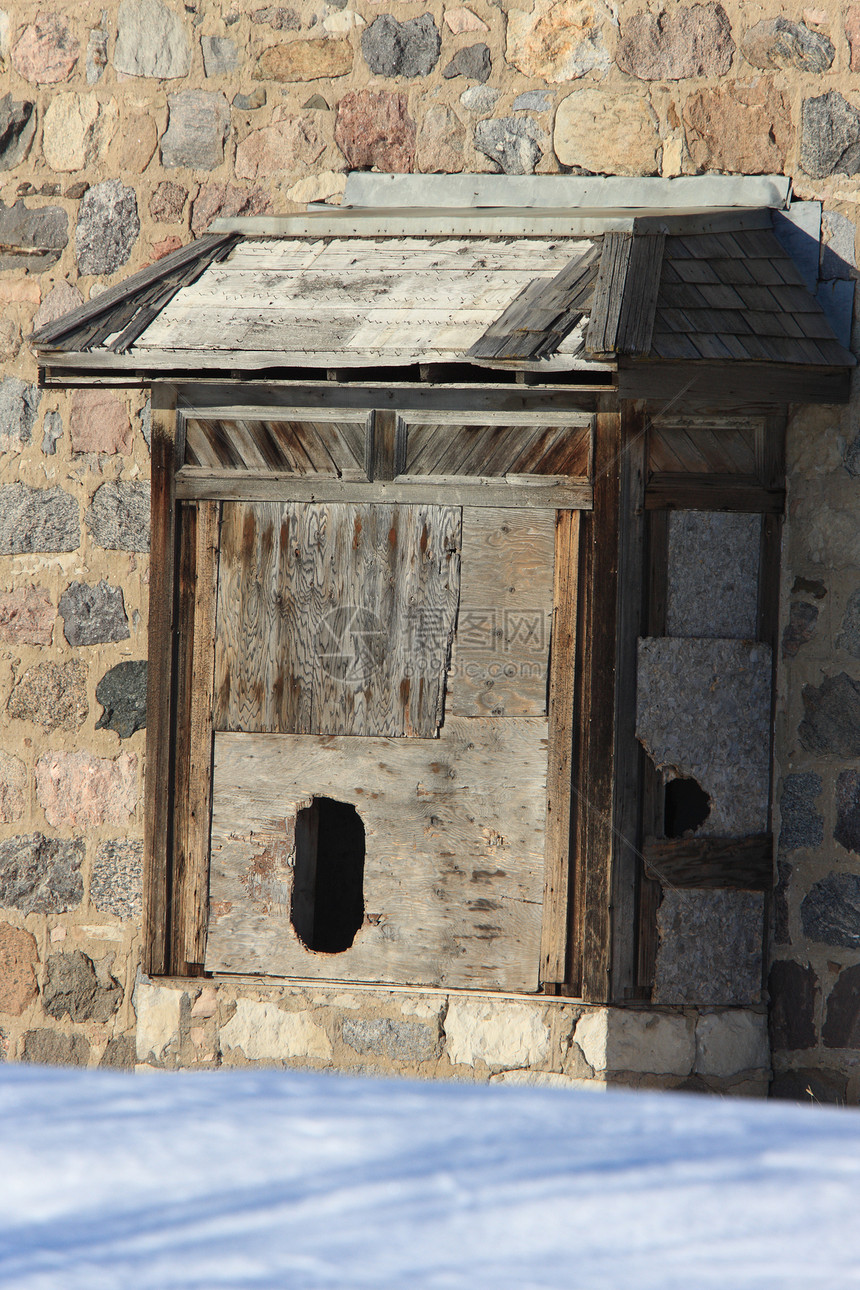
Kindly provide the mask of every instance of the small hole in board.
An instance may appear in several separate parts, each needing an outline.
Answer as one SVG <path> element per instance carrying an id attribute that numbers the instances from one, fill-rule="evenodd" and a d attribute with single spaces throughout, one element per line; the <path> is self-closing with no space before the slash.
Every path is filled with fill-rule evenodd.
<path id="1" fill-rule="evenodd" d="M 664 830 L 666 838 L 680 838 L 698 829 L 707 819 L 710 813 L 711 800 L 694 778 L 676 778 L 669 781 L 665 786 Z"/>
<path id="2" fill-rule="evenodd" d="M 295 831 L 295 861 L 290 923 L 307 949 L 322 953 L 340 953 L 350 948 L 364 920 L 364 894 L 365 828 L 360 816 L 353 805 L 322 796 L 313 798 L 311 804 L 297 813 Z"/>

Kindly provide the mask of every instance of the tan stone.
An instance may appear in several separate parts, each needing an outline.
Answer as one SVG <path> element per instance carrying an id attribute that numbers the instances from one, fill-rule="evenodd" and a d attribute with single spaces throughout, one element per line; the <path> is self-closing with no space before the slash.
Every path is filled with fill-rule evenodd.
<path id="1" fill-rule="evenodd" d="M 11 362 L 19 352 L 22 341 L 21 329 L 16 321 L 8 317 L 0 316 L 0 361 Z"/>
<path id="2" fill-rule="evenodd" d="M 767 1068 L 770 1060 L 766 1015 L 747 1011 L 735 1010 L 704 1015 L 699 1018 L 696 1030 L 696 1072 L 701 1075 L 725 1077 L 736 1075 L 749 1070 Z"/>
<path id="3" fill-rule="evenodd" d="M 41 299 L 41 288 L 39 283 L 30 277 L 0 282 L 0 304 L 12 304 L 25 303 L 38 305 Z"/>
<path id="4" fill-rule="evenodd" d="M 16 928 L 7 923 L 0 923 L 0 1012 L 20 1016 L 28 1005 L 38 997 L 34 966 L 39 961 L 35 938 L 26 930 Z"/>
<path id="5" fill-rule="evenodd" d="M 444 1024 L 445 1050 L 452 1065 L 474 1066 L 479 1061 L 492 1068 L 528 1068 L 538 1065 L 547 1058 L 550 1047 L 550 1032 L 541 1002 L 525 1003 L 506 1001 L 503 1008 L 493 1001 L 453 997 L 450 1002 Z"/>
<path id="6" fill-rule="evenodd" d="M 70 93 L 56 94 L 51 100 L 45 114 L 43 129 L 43 153 L 49 166 L 57 172 L 71 172 L 97 165 L 103 156 L 117 128 L 119 113 L 113 99 L 102 105 L 93 95 Z"/>
<path id="7" fill-rule="evenodd" d="M 21 759 L 0 750 L 0 823 L 11 823 L 20 819 L 24 814 L 27 777 L 26 769 Z"/>
<path id="8" fill-rule="evenodd" d="M 290 1012 L 280 1009 L 275 1003 L 239 999 L 234 1017 L 220 1029 L 221 1050 L 239 1049 L 247 1059 L 274 1062 L 292 1058 L 308 1058 L 326 1061 L 331 1058 L 332 1048 L 328 1036 L 307 1011 Z"/>
<path id="9" fill-rule="evenodd" d="M 768 78 L 759 78 L 749 84 L 731 83 L 716 89 L 705 89 L 691 96 L 684 105 L 683 114 L 688 151 L 698 170 L 713 170 L 742 174 L 779 173 L 783 171 L 792 133 L 790 103 Z"/>
<path id="10" fill-rule="evenodd" d="M 33 666 L 26 670 L 15 685 L 7 704 L 7 710 L 12 718 L 40 725 L 46 730 L 62 729 L 71 731 L 79 728 L 88 715 L 88 705 L 86 695 L 86 667 L 79 659 L 73 659 L 66 662 L 47 661 Z"/>
<path id="11" fill-rule="evenodd" d="M 255 79 L 282 82 L 303 81 L 342 76 L 349 73 L 353 64 L 353 47 L 347 39 L 313 39 L 295 41 L 270 47 L 261 54 L 254 75 Z"/>
<path id="12" fill-rule="evenodd" d="M 0 641 L 18 645 L 46 645 L 51 643 L 56 613 L 45 588 L 32 586 L 18 587 L 8 591 L 0 591 Z"/>
<path id="13" fill-rule="evenodd" d="M 345 190 L 346 182 L 346 174 L 330 171 L 322 171 L 299 181 L 287 191 L 288 198 L 296 203 L 325 202 L 339 203 Z"/>
<path id="14" fill-rule="evenodd" d="M 350 31 L 366 26 L 366 20 L 355 11 L 348 8 L 331 13 L 325 18 L 322 25 L 325 31 L 331 35 L 347 35 Z"/>
<path id="15" fill-rule="evenodd" d="M 608 69 L 610 60 L 603 36 L 612 24 L 611 12 L 598 0 L 535 0 L 533 11 L 512 8 L 508 15 L 506 56 L 509 62 L 526 75 L 555 83 L 576 79 L 592 71 L 602 72 Z"/>
<path id="16" fill-rule="evenodd" d="M 84 827 L 104 824 L 127 825 L 137 803 L 137 755 L 125 753 L 114 759 L 97 757 L 85 751 L 69 752 L 57 750 L 44 755 L 37 760 L 35 767 L 37 795 L 50 825 Z"/>
<path id="17" fill-rule="evenodd" d="M 72 394 L 69 421 L 71 448 L 74 453 L 131 453 L 133 440 L 128 404 L 104 388 L 76 389 Z"/>
<path id="18" fill-rule="evenodd" d="M 110 162 L 112 169 L 140 175 L 146 168 L 154 155 L 158 140 L 158 130 L 155 120 L 143 110 L 135 112 L 130 121 L 125 121 L 120 136 L 116 139 L 111 153 Z"/>
<path id="19" fill-rule="evenodd" d="M 416 169 L 426 173 L 450 173 L 462 171 L 464 163 L 464 150 L 466 135 L 465 127 L 456 115 L 450 108 L 440 105 L 434 105 L 427 110 L 422 120 L 416 143 Z"/>
<path id="20" fill-rule="evenodd" d="M 850 72 L 860 71 L 860 5 L 851 5 L 844 11 L 844 26 L 845 34 L 849 44 L 850 52 Z"/>
<path id="21" fill-rule="evenodd" d="M 147 981 L 139 981 L 133 993 L 133 1004 L 136 1014 L 136 1054 L 139 1062 L 162 1061 L 171 1046 L 178 1048 L 180 1016 L 183 994 L 181 990 L 153 985 Z"/>
<path id="22" fill-rule="evenodd" d="M 444 22 L 454 34 L 477 31 L 478 32 L 489 30 L 488 25 L 468 7 L 458 7 L 445 10 Z"/>
<path id="23" fill-rule="evenodd" d="M 202 185 L 192 207 L 191 230 L 196 236 L 205 231 L 213 219 L 221 217 L 230 218 L 240 215 L 254 215 L 267 213 L 270 209 L 270 197 L 261 187 L 243 188 L 224 183 L 211 183 Z"/>
<path id="24" fill-rule="evenodd" d="M 590 1066 L 596 1071 L 688 1075 L 692 1068 L 696 1051 L 694 1030 L 684 1016 L 616 1008 L 597 1008 L 581 1016 L 573 1034 Z"/>
<path id="25" fill-rule="evenodd" d="M 31 23 L 25 28 L 12 53 L 12 61 L 19 74 L 25 79 L 34 83 L 47 84 L 62 82 L 68 78 L 78 58 L 80 50 L 79 43 L 74 37 L 66 20 L 58 14 L 39 13 Z"/>
<path id="26" fill-rule="evenodd" d="M 629 175 L 648 175 L 657 173 L 660 144 L 657 118 L 646 96 L 634 93 L 609 94 L 600 89 L 581 89 L 567 96 L 559 105 L 555 120 L 554 149 L 560 162 L 594 173 Z"/>
<path id="27" fill-rule="evenodd" d="M 340 100 L 335 127 L 335 141 L 352 168 L 360 169 L 375 168 L 383 172 L 406 173 L 413 171 L 416 141 L 416 124 L 409 115 L 407 96 L 401 91 L 393 92 L 362 90 L 349 92 Z"/>
<path id="28" fill-rule="evenodd" d="M 83 298 L 77 288 L 64 280 L 55 285 L 45 298 L 33 319 L 33 329 L 35 330 L 58 319 L 83 304 Z"/>
<path id="29" fill-rule="evenodd" d="M 325 142 L 313 119 L 299 116 L 285 115 L 273 118 L 272 125 L 251 132 L 237 147 L 235 169 L 236 177 L 253 180 L 269 178 L 280 173 L 293 173 L 299 168 L 311 164 L 323 151 Z"/>

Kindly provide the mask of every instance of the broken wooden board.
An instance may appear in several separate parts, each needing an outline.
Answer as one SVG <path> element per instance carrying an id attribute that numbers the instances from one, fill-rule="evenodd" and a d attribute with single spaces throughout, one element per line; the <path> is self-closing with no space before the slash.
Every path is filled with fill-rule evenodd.
<path id="1" fill-rule="evenodd" d="M 547 675 L 553 604 L 553 579 L 556 519 L 552 510 L 468 508 L 463 511 L 463 538 L 459 612 L 447 684 L 446 711 L 456 716 L 540 716 L 547 712 Z"/>
<path id="2" fill-rule="evenodd" d="M 441 720 L 445 678 L 458 603 L 461 511 L 452 507 L 336 504 L 232 503 L 223 506 L 216 640 L 215 729 L 228 731 L 434 737 Z"/>
<path id="3" fill-rule="evenodd" d="M 547 723 L 543 718 L 450 719 L 437 740 L 398 741 L 360 738 L 234 734 L 215 735 L 209 934 L 205 965 L 208 971 L 333 980 L 524 991 L 537 990 L 540 956 L 547 766 Z M 335 955 L 307 950 L 290 925 L 295 814 L 315 795 L 353 804 L 364 822 L 366 841 L 364 873 L 365 918 L 351 948 Z"/>

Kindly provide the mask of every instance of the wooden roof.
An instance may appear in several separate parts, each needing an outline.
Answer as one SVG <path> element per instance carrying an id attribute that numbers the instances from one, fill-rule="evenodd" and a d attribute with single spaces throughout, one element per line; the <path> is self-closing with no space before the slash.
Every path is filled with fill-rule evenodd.
<path id="1" fill-rule="evenodd" d="M 682 361 L 709 366 L 744 363 L 847 374 L 856 361 L 840 342 L 772 229 L 769 211 L 740 211 L 716 217 L 641 217 L 626 228 L 578 215 L 575 232 L 565 236 L 563 219 L 531 215 L 528 236 L 451 233 L 442 218 L 417 224 L 413 212 L 403 217 L 410 234 L 373 233 L 373 221 L 307 217 L 297 235 L 266 234 L 257 219 L 248 235 L 237 220 L 226 231 L 202 237 L 33 335 L 41 365 L 48 368 L 148 372 L 207 372 L 461 364 L 551 373 L 596 371 Z"/>

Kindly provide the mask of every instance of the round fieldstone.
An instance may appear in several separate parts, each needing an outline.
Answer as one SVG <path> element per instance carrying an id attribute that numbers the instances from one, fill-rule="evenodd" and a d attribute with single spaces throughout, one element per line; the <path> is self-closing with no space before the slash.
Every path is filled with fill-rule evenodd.
<path id="1" fill-rule="evenodd" d="M 728 17 L 720 3 L 707 3 L 680 7 L 672 13 L 640 13 L 624 22 L 616 57 L 617 64 L 624 72 L 643 80 L 677 80 L 700 76 L 723 76 L 730 70 L 735 48 Z"/>
<path id="2" fill-rule="evenodd" d="M 509 174 L 523 175 L 532 174 L 543 153 L 543 146 L 547 141 L 545 132 L 530 117 L 505 117 L 481 121 L 475 126 L 474 147 L 494 163 L 499 171 Z"/>
<path id="3" fill-rule="evenodd" d="M 804 932 L 810 939 L 833 946 L 854 949 L 860 947 L 860 876 L 849 873 L 834 873 L 814 884 L 801 904 L 801 919 Z"/>
<path id="4" fill-rule="evenodd" d="M 149 205 L 150 216 L 157 222 L 175 222 L 180 219 L 186 202 L 188 198 L 188 190 L 182 185 L 169 181 L 162 181 L 156 188 L 152 195 Z"/>
<path id="5" fill-rule="evenodd" d="M 860 855 L 860 772 L 848 769 L 841 772 L 837 777 L 835 797 L 836 813 L 836 821 L 833 833 L 834 839 L 848 850 Z"/>
<path id="6" fill-rule="evenodd" d="M 619 175 L 647 175 L 656 173 L 661 142 L 657 117 L 644 93 L 608 93 L 599 89 L 587 88 L 575 91 L 562 100 L 556 114 L 553 140 L 555 153 L 562 164 L 593 173 L 607 173 Z"/>
<path id="7" fill-rule="evenodd" d="M 130 839 L 126 840 L 109 840 L 99 844 L 93 864 L 90 882 L 90 898 L 95 908 L 123 920 L 139 919 L 141 913 L 143 849 L 142 841 Z"/>
<path id="8" fill-rule="evenodd" d="M 416 168 L 425 173 L 454 173 L 462 171 L 466 132 L 462 123 L 452 110 L 442 105 L 433 105 L 424 114 L 417 140 L 416 153 Z"/>
<path id="9" fill-rule="evenodd" d="M 133 189 L 116 179 L 103 182 L 89 189 L 81 202 L 76 230 L 76 256 L 80 273 L 98 275 L 111 274 L 127 262 L 140 231 L 136 196 Z"/>
<path id="10" fill-rule="evenodd" d="M 617 20 L 608 7 L 596 0 L 536 0 L 531 9 L 512 7 L 507 11 L 506 60 L 525 75 L 545 82 L 556 83 L 577 79 L 591 72 L 601 73 L 609 68 L 611 61 L 604 37 L 617 24 Z"/>
<path id="11" fill-rule="evenodd" d="M 37 1029 L 26 1032 L 23 1039 L 21 1061 L 33 1064 L 84 1067 L 88 1064 L 90 1049 L 86 1037 L 81 1034 L 67 1034 L 47 1029 Z"/>
<path id="12" fill-rule="evenodd" d="M 698 169 L 743 174 L 782 173 L 792 138 L 791 105 L 782 92 L 764 78 L 758 78 L 750 84 L 731 82 L 714 89 L 704 89 L 689 97 L 682 112 L 688 150 Z"/>
<path id="13" fill-rule="evenodd" d="M 210 77 L 230 74 L 236 71 L 239 65 L 239 52 L 235 41 L 227 37 L 205 36 L 201 40 L 205 76 Z"/>
<path id="14" fill-rule="evenodd" d="M 796 656 L 802 646 L 812 639 L 816 628 L 819 615 L 819 611 L 817 607 L 805 601 L 796 601 L 791 604 L 789 621 L 784 630 L 782 638 L 782 652 L 784 657 L 792 658 Z"/>
<path id="15" fill-rule="evenodd" d="M 807 685 L 802 688 L 802 697 L 805 713 L 798 730 L 801 745 L 806 751 L 852 758 L 860 756 L 860 683 L 843 672 L 833 677 L 825 677 L 820 686 Z"/>
<path id="16" fill-rule="evenodd" d="M 191 230 L 196 235 L 204 233 L 214 218 L 231 218 L 241 215 L 267 214 L 271 208 L 271 200 L 267 192 L 261 187 L 241 187 L 225 183 L 211 183 L 202 185 L 193 203 L 191 219 Z"/>
<path id="17" fill-rule="evenodd" d="M 27 554 L 35 552 L 59 552 L 76 550 L 80 544 L 80 525 L 78 504 L 75 498 L 58 486 L 49 489 L 31 488 L 24 484 L 19 483 L 0 487 L 0 554 Z"/>
<path id="18" fill-rule="evenodd" d="M 345 39 L 316 39 L 298 40 L 270 47 L 260 55 L 254 75 L 255 79 L 268 80 L 284 83 L 342 76 L 348 74 L 352 69 L 354 59 L 352 43 Z"/>
<path id="19" fill-rule="evenodd" d="M 766 70 L 800 71 L 815 74 L 826 72 L 832 64 L 835 54 L 835 47 L 827 36 L 812 30 L 804 24 L 780 16 L 775 18 L 762 20 L 747 31 L 741 41 L 741 50 L 744 56 L 753 66 Z"/>
<path id="20" fill-rule="evenodd" d="M 433 17 L 427 12 L 419 17 L 400 22 L 387 13 L 377 18 L 364 30 L 361 39 L 362 54 L 373 73 L 388 77 L 402 76 L 408 78 L 428 75 L 438 62 L 441 48 L 441 39 Z"/>
<path id="21" fill-rule="evenodd" d="M 27 772 L 23 762 L 13 755 L 0 750 L 0 823 L 13 823 L 23 816 L 26 804 Z"/>
<path id="22" fill-rule="evenodd" d="M 0 263 L 0 271 L 21 270 L 30 273 L 39 273 L 55 264 L 68 241 L 68 213 L 58 206 L 27 207 L 22 199 L 9 206 L 0 201 L 0 249 Z"/>

